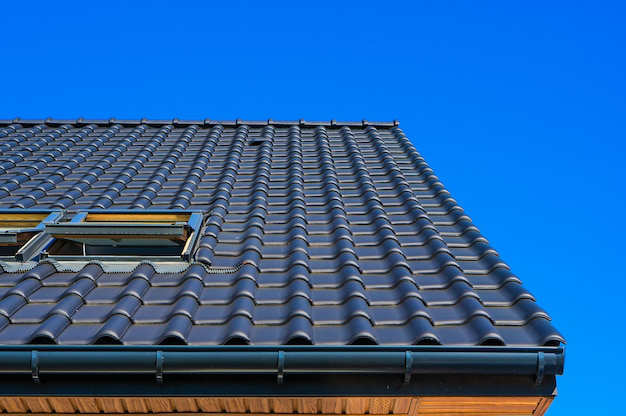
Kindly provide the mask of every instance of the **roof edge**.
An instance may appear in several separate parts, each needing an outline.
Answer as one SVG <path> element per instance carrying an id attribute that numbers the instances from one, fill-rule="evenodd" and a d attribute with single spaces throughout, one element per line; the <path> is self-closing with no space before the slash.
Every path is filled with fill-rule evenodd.
<path id="1" fill-rule="evenodd" d="M 245 120 L 241 119 L 229 120 L 213 120 L 208 118 L 195 120 L 182 120 L 174 118 L 170 120 L 160 119 L 118 119 L 114 117 L 107 119 L 88 119 L 81 117 L 74 119 L 57 119 L 49 117 L 45 119 L 23 119 L 17 117 L 13 119 L 0 119 L 0 126 L 4 126 L 13 124 L 30 125 L 36 125 L 45 124 L 52 127 L 66 124 L 87 125 L 92 124 L 106 126 L 117 124 L 124 126 L 137 126 L 143 124 L 150 126 L 161 126 L 165 125 L 182 126 L 198 125 L 207 127 L 219 125 L 226 126 L 238 126 L 242 125 L 253 126 L 300 126 L 351 127 L 364 127 L 368 126 L 389 128 L 399 126 L 399 120 L 387 121 L 369 121 L 364 119 L 360 121 L 339 121 L 335 120 L 323 121 L 309 121 L 304 119 L 294 120 Z"/>
<path id="2" fill-rule="evenodd" d="M 412 374 L 527 374 L 541 378 L 545 375 L 562 374 L 564 365 L 564 347 L 527 348 L 513 347 L 474 347 L 454 348 L 439 346 L 376 347 L 366 348 L 351 347 L 279 346 L 258 347 L 252 346 L 175 347 L 157 346 L 142 350 L 131 346 L 114 346 L 84 347 L 42 345 L 16 346 L 2 345 L 0 349 L 0 373 L 37 373 L 44 372 L 59 373 L 117 373 L 121 372 L 138 373 L 228 373 L 233 374 L 250 372 L 271 374 L 296 373 L 398 373 L 410 378 Z"/>
<path id="3" fill-rule="evenodd" d="M 520 396 L 553 395 L 556 387 L 556 375 L 563 373 L 564 348 L 533 348 L 481 347 L 465 348 L 465 352 L 444 347 L 404 347 L 327 348 L 275 346 L 262 348 L 248 346 L 208 348 L 204 351 L 182 347 L 157 346 L 153 351 L 139 351 L 117 346 L 98 346 L 99 350 L 82 349 L 71 351 L 53 346 L 31 345 L 31 349 L 2 345 L 0 349 L 0 374 L 13 376 L 0 379 L 0 396 L 29 395 L 89 395 L 160 396 L 168 394 L 190 396 L 238 396 L 243 390 L 253 396 L 348 395 L 491 395 Z"/>

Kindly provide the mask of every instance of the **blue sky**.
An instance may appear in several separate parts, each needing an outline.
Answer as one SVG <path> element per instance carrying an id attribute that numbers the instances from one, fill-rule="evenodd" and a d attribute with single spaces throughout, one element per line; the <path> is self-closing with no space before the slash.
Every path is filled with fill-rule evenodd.
<path id="1" fill-rule="evenodd" d="M 271 3 L 113 2 L 12 2 L 3 4 L 0 31 L 1 118 L 77 117 L 258 119 L 361 120 L 400 120 L 401 126 L 451 192 L 538 299 L 568 340 L 566 374 L 558 380 L 560 394 L 547 414 L 561 415 L 623 412 L 624 297 L 620 284 L 626 277 L 625 167 L 626 65 L 626 9 L 623 2 L 542 1 L 440 2 Z"/>

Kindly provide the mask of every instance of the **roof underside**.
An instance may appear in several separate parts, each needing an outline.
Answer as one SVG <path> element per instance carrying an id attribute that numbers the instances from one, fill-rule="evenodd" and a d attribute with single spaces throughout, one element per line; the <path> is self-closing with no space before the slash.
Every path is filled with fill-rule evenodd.
<path id="1" fill-rule="evenodd" d="M 40 397 L 36 398 L 22 397 L 0 397 L 0 408 L 4 413 L 59 414 L 147 414 L 202 413 L 206 415 L 217 414 L 263 414 L 342 415 L 392 415 L 403 416 L 456 414 L 486 415 L 506 414 L 542 416 L 550 403 L 551 397 L 530 397 L 394 397 L 328 397 L 264 398 L 256 397 L 234 398 L 224 397 L 206 398 L 192 397 L 188 398 L 166 397 Z"/>
<path id="2" fill-rule="evenodd" d="M 173 272 L 162 265 L 142 264 L 126 269 L 110 264 L 88 264 L 77 269 L 46 261 L 16 271 L 5 263 L 0 278 L 0 344 L 56 343 L 61 344 L 92 344 L 96 343 L 213 345 L 220 344 L 333 344 L 554 345 L 564 341 L 543 311 L 439 181 L 401 130 L 392 123 L 278 123 L 146 122 L 148 121 L 81 122 L 10 122 L 0 126 L 0 208 L 65 209 L 69 214 L 86 209 L 184 209 L 204 212 L 206 220 L 192 264 L 186 270 Z"/>

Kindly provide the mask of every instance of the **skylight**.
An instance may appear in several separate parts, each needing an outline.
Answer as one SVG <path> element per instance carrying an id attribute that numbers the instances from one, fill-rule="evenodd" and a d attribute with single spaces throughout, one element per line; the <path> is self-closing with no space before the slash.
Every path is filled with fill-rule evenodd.
<path id="1" fill-rule="evenodd" d="M 128 260 L 180 260 L 189 261 L 202 221 L 202 214 L 198 212 L 172 210 L 168 211 L 105 210 L 78 212 L 70 221 L 46 225 L 45 232 L 52 240 L 43 255 L 58 260 L 72 260 L 93 259 L 105 261 Z"/>
<path id="2" fill-rule="evenodd" d="M 50 224 L 62 219 L 63 211 L 38 210 L 8 209 L 6 210 L 0 210 L 0 259 L 7 260 L 28 260 L 37 255 L 44 244 L 43 232 L 46 224 Z"/>

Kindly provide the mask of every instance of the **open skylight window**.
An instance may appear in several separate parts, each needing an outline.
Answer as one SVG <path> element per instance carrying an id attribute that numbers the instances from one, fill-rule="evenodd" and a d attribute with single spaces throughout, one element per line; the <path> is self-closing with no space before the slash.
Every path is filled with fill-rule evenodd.
<path id="1" fill-rule="evenodd" d="M 162 211 L 110 210 L 80 211 L 68 222 L 46 225 L 45 232 L 52 240 L 43 255 L 58 260 L 74 260 L 93 259 L 106 261 L 163 260 L 180 260 L 189 261 L 202 221 L 202 213 L 176 210 Z"/>
<path id="2" fill-rule="evenodd" d="M 7 260 L 17 260 L 21 261 L 28 260 L 37 255 L 44 244 L 45 240 L 43 233 L 46 224 L 54 223 L 62 218 L 63 211 L 37 210 L 8 209 L 6 210 L 0 210 L 0 259 Z"/>

